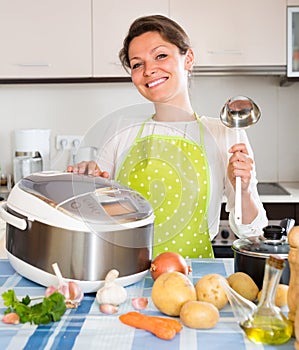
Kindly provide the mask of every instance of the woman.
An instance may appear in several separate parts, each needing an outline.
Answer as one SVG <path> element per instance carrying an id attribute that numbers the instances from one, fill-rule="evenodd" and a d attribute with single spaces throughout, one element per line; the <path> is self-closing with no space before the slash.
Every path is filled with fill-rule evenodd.
<path id="1" fill-rule="evenodd" d="M 188 79 L 194 63 L 194 54 L 187 35 L 177 23 L 166 17 L 159 15 L 140 17 L 133 22 L 125 39 L 119 57 L 125 69 L 130 72 L 133 83 L 142 96 L 154 104 L 155 113 L 142 123 L 123 130 L 106 144 L 100 155 L 98 162 L 82 162 L 77 165 L 68 167 L 68 171 L 112 178 L 138 191 L 148 199 L 152 205 L 155 213 L 154 256 L 165 251 L 175 251 L 186 257 L 213 257 L 211 241 L 218 231 L 221 205 L 223 193 L 227 199 L 226 209 L 229 213 L 230 226 L 239 237 L 257 234 L 267 223 L 267 218 L 257 192 L 253 154 L 244 130 L 241 134 L 242 143 L 234 144 L 235 133 L 221 124 L 218 119 L 198 116 L 192 108 L 188 91 Z M 236 177 L 241 177 L 242 199 L 242 224 L 236 225 L 234 217 L 234 190 Z"/>

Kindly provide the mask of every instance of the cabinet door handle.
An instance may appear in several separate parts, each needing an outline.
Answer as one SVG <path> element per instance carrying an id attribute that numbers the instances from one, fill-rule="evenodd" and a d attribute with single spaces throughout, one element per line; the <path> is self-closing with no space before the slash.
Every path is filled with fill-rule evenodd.
<path id="1" fill-rule="evenodd" d="M 16 65 L 20 67 L 49 67 L 52 65 L 48 63 L 17 63 Z"/>
<path id="2" fill-rule="evenodd" d="M 207 53 L 213 55 L 242 55 L 243 53 L 242 51 L 238 50 L 217 50 L 219 51 L 215 50 L 208 50 Z"/>

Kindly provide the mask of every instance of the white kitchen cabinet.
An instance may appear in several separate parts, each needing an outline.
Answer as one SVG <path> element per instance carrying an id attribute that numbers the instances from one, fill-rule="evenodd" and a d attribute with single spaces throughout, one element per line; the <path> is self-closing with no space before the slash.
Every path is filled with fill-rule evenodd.
<path id="1" fill-rule="evenodd" d="M 249 1 L 245 0 L 170 0 L 170 16 L 181 24 L 187 31 L 191 39 L 196 57 L 196 65 L 201 66 L 243 66 L 245 65 L 256 66 L 286 65 L 286 0 L 253 0 Z"/>
<path id="2" fill-rule="evenodd" d="M 93 0 L 93 77 L 127 77 L 128 75 L 122 67 L 118 57 L 119 50 L 122 48 L 123 40 L 127 33 L 130 25 L 136 17 L 152 14 L 161 14 L 168 15 L 169 11 L 168 0 L 152 0 L 149 2 L 145 2 L 138 0 L 123 1 L 115 0 L 105 1 L 97 0 Z"/>
<path id="3" fill-rule="evenodd" d="M 1 44 L 0 67 L 0 78 L 43 78 L 90 77 L 92 73 L 91 12 L 91 0 L 11 0 L 0 0 L 0 40 Z"/>

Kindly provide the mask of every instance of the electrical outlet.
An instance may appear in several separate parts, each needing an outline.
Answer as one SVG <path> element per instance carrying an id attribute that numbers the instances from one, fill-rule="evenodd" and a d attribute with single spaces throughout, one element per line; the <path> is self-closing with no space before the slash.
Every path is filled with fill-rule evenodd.
<path id="1" fill-rule="evenodd" d="M 74 146 L 78 148 L 80 145 L 80 143 L 83 138 L 82 136 L 74 135 L 57 135 L 56 138 L 56 148 L 57 150 L 61 150 L 63 147 L 64 144 L 64 149 L 69 150 L 73 148 Z"/>

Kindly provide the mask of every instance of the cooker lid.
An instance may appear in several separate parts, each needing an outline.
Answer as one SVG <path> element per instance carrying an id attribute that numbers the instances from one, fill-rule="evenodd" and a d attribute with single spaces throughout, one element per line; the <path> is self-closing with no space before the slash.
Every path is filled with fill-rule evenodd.
<path id="1" fill-rule="evenodd" d="M 271 225 L 263 228 L 264 234 L 259 236 L 254 236 L 243 239 L 239 239 L 233 242 L 232 249 L 243 254 L 251 256 L 260 257 L 268 257 L 273 254 L 279 255 L 284 258 L 288 258 L 289 246 L 286 234 L 284 228 L 275 225 Z"/>
<path id="2" fill-rule="evenodd" d="M 107 223 L 112 220 L 115 223 L 127 222 L 145 219 L 152 215 L 152 209 L 149 203 L 139 193 L 108 179 L 68 173 L 45 172 L 33 174 L 25 178 L 21 179 L 18 183 L 19 188 L 37 197 L 51 206 L 69 215 L 80 219 L 90 223 Z"/>

